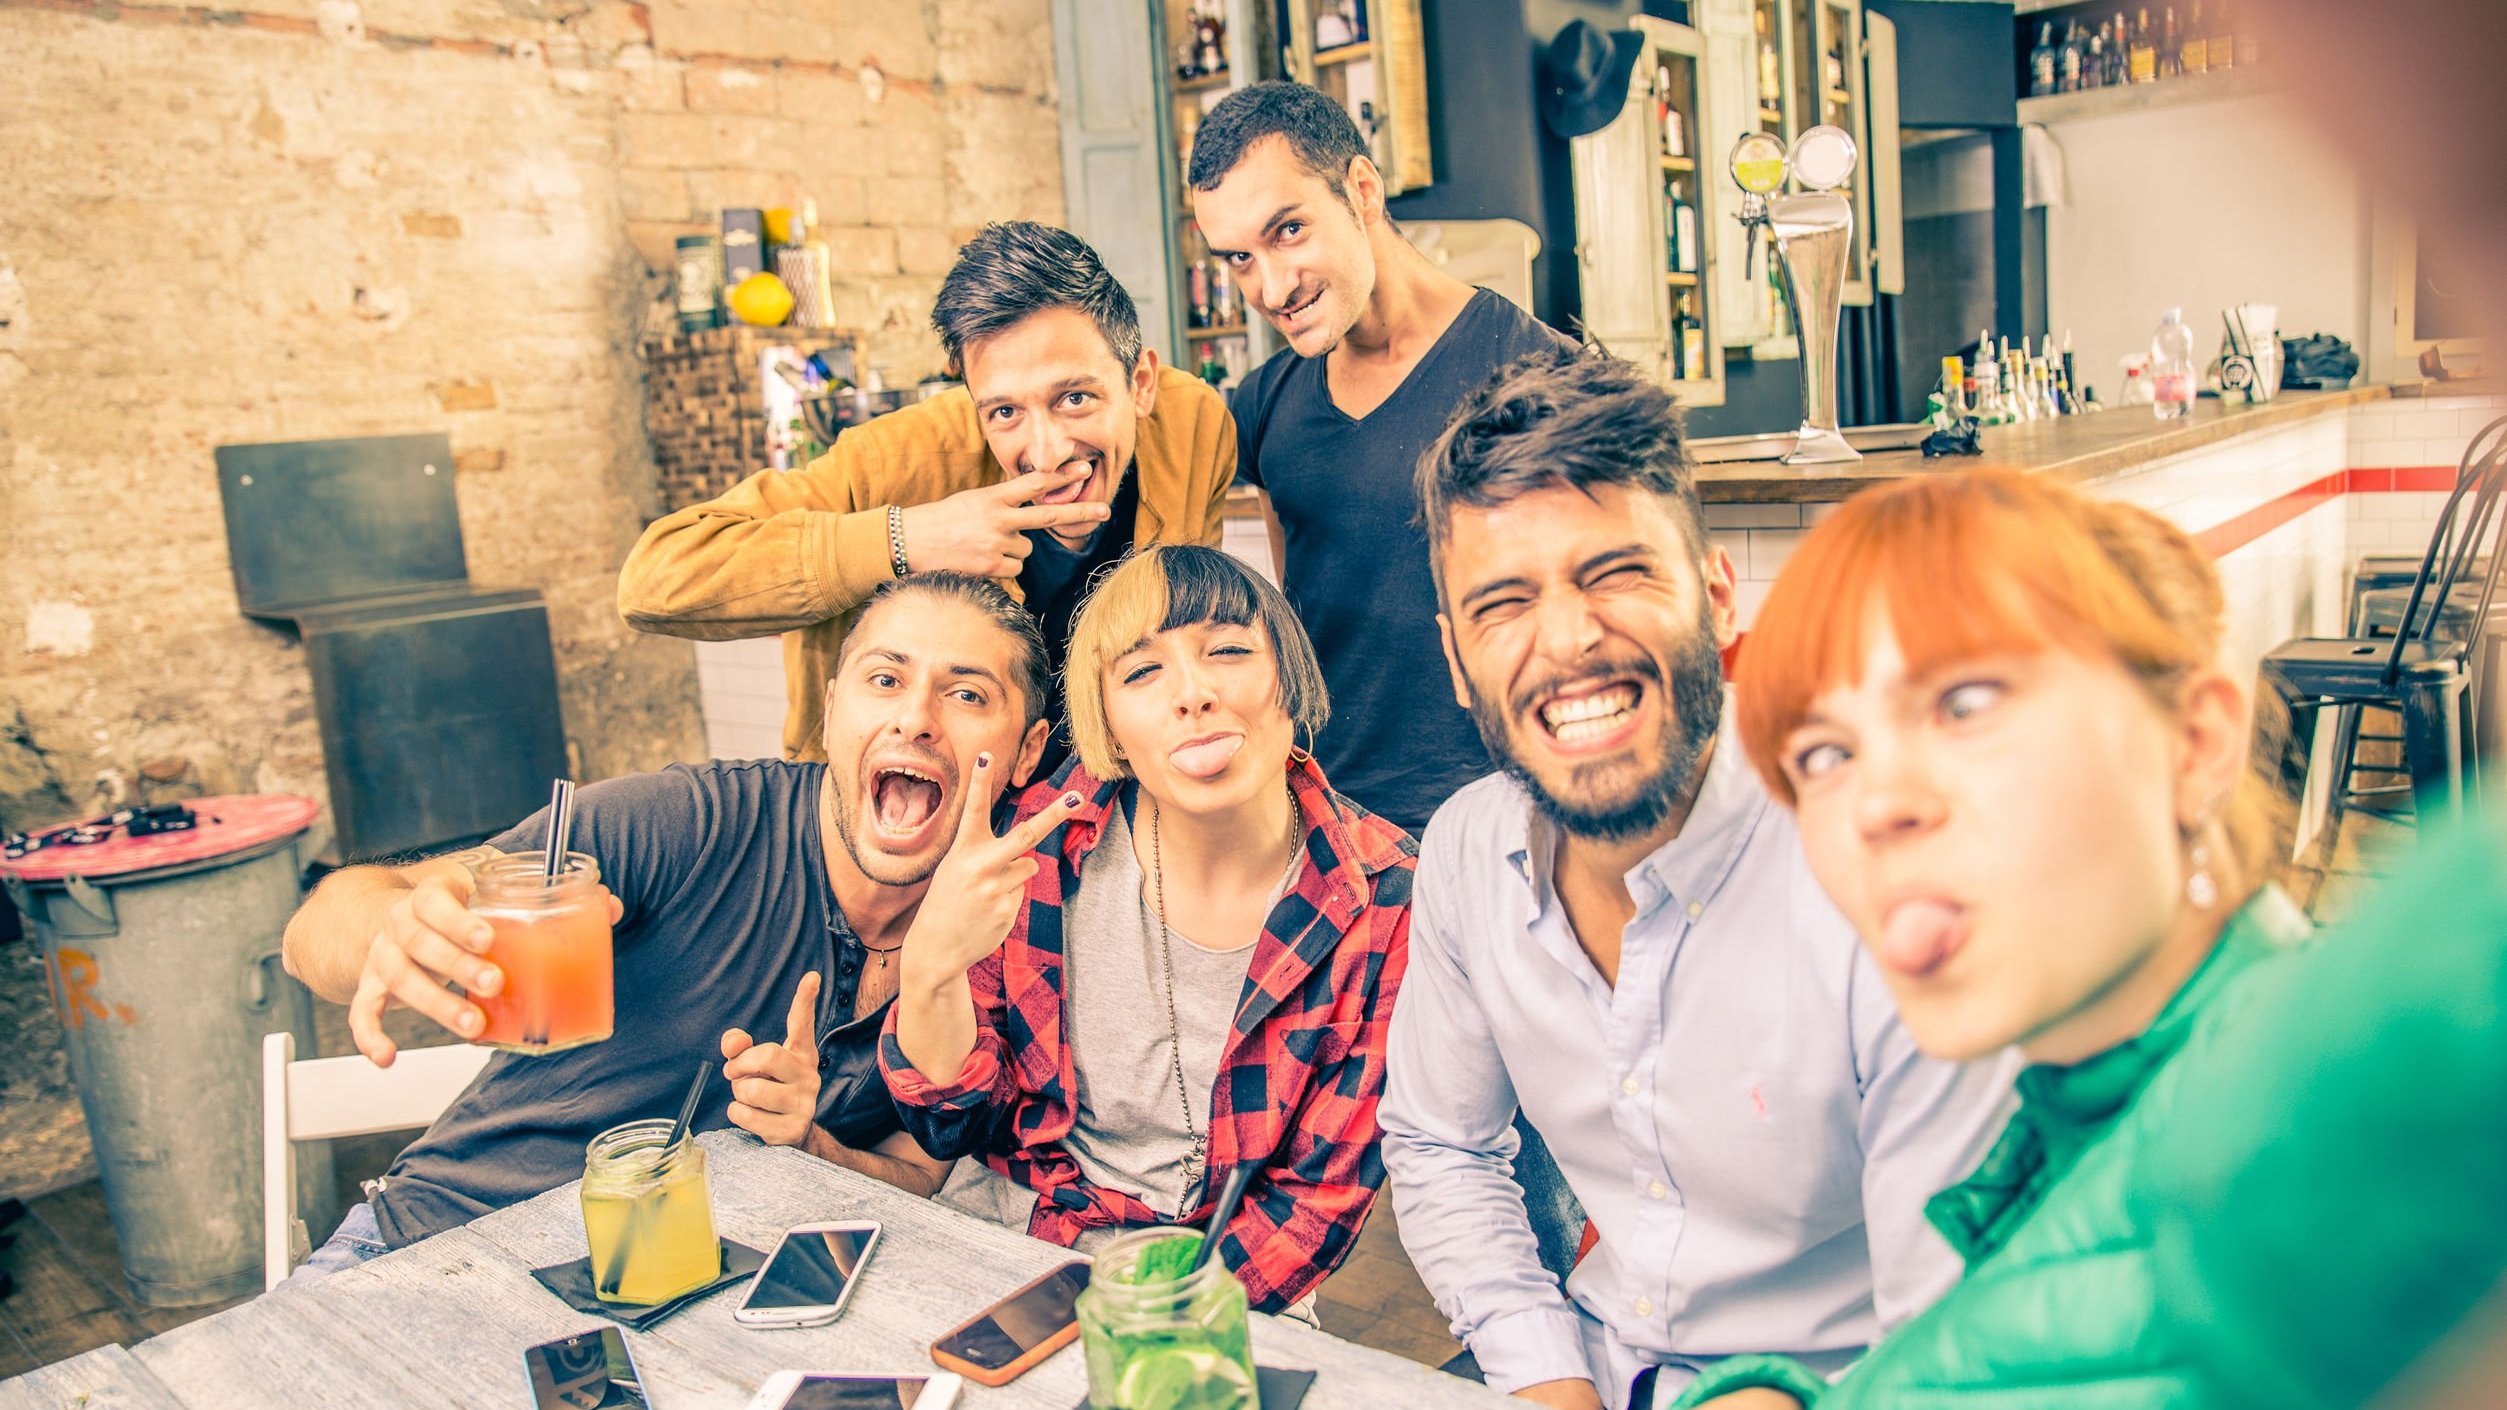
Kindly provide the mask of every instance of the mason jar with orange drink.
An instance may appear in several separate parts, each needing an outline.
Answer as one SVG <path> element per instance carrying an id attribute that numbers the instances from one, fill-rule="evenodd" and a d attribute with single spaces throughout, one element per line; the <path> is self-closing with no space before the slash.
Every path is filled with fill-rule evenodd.
<path id="1" fill-rule="evenodd" d="M 613 948 L 609 904 L 593 857 L 568 851 L 563 868 L 551 876 L 544 851 L 507 854 L 480 867 L 469 909 L 488 922 L 493 933 L 485 958 L 501 970 L 504 982 L 493 996 L 470 995 L 485 1016 L 476 1043 L 516 1052 L 542 1054 L 609 1039 L 614 1025 Z"/>

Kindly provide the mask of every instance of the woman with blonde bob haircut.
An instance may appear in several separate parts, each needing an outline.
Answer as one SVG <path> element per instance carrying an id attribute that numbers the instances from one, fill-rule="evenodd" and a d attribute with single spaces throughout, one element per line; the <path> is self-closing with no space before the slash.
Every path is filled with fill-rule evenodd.
<path id="1" fill-rule="evenodd" d="M 2221 665 L 2223 599 L 2215 571 L 2187 534 L 2148 512 L 2031 478 L 1991 473 L 1932 476 L 1857 495 L 1807 537 L 1773 587 L 1743 651 L 1736 682 L 1737 725 L 1750 757 L 1778 798 L 1795 809 L 1811 868 L 1877 960 L 1917 1043 L 1934 1057 L 1973 1059 L 2015 1044 L 2026 1059 L 2017 1114 L 1973 1177 L 1932 1199 L 1926 1212 L 1967 1263 L 1963 1281 L 1925 1314 L 1894 1332 L 1833 1387 L 1781 1358 L 1737 1358 L 1709 1368 L 1678 1403 L 1750 1407 L 2053 1403 L 2149 1406 L 2209 1404 L 2181 1333 L 2190 1318 L 2158 1303 L 2147 1193 L 2153 1153 L 2182 1084 L 2239 1016 L 2254 983 L 2307 934 L 2298 911 L 2267 879 L 2275 868 L 2277 795 L 2252 761 L 2250 692 Z"/>
<path id="2" fill-rule="evenodd" d="M 881 1061 L 908 1130 L 938 1158 L 967 1155 L 942 1199 L 1089 1252 L 1114 1230 L 1202 1220 L 1235 1168 L 1259 1168 L 1218 1249 L 1260 1310 L 1281 1311 L 1304 1299 L 1351 1248 L 1382 1179 L 1377 1118 L 1390 1013 L 1406 964 L 1414 842 L 1334 791 L 1299 742 L 1323 726 L 1329 704 L 1311 643 L 1279 590 L 1227 554 L 1198 546 L 1149 548 L 1107 574 L 1075 620 L 1064 685 L 1075 755 L 1060 777 L 1027 793 L 1009 838 L 963 837 L 940 870 L 911 934 Z M 1028 850 L 1023 835 L 1041 819 L 1061 823 Z"/>

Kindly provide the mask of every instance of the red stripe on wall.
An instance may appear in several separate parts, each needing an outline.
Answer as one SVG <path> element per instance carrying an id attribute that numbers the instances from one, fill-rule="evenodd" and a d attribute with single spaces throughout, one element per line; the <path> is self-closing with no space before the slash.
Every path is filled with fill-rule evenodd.
<path id="1" fill-rule="evenodd" d="M 2294 519 L 2345 494 L 2400 492 L 2426 493 L 2452 490 L 2458 470 L 2451 466 L 2357 468 L 2326 475 L 2220 524 L 2193 534 L 2198 544 L 2215 559 L 2242 548 Z"/>

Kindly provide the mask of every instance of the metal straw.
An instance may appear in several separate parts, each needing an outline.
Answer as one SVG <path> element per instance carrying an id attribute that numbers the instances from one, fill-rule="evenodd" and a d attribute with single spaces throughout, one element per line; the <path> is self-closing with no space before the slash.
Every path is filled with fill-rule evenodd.
<path id="1" fill-rule="evenodd" d="M 1198 1271 L 1210 1261 L 1227 1226 L 1231 1221 L 1260 1165 L 1258 1161 L 1248 1160 L 1238 1165 L 1231 1174 L 1212 1213 L 1207 1231 L 1187 1270 L 1187 1275 Z"/>
<path id="2" fill-rule="evenodd" d="M 571 816 L 575 785 L 572 780 L 560 777 L 554 782 L 548 811 L 549 815 L 545 843 L 545 880 L 553 884 L 564 873 L 571 826 Z"/>

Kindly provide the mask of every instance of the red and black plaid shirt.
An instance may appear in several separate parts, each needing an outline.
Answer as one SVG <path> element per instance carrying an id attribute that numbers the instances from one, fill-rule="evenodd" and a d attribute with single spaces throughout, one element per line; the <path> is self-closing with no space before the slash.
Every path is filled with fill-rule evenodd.
<path id="1" fill-rule="evenodd" d="M 1300 753 L 1287 775 L 1306 826 L 1306 858 L 1296 883 L 1269 914 L 1224 1051 L 1209 1111 L 1209 1167 L 1198 1205 L 1174 1222 L 1197 1223 L 1240 1162 L 1263 1166 L 1219 1246 L 1258 1310 L 1277 1311 L 1316 1287 L 1352 1248 L 1383 1178 L 1378 1120 L 1391 1011 L 1406 963 L 1416 845 L 1408 835 L 1332 792 L 1318 767 Z M 882 1067 L 908 1130 L 937 1158 L 973 1155 L 1038 1195 L 1029 1233 L 1069 1247 L 1086 1230 L 1168 1222 L 1133 1195 L 1090 1183 L 1061 1141 L 1075 1123 L 1076 1068 L 1063 1017 L 1064 906 L 1127 781 L 1098 782 L 1073 764 L 1062 781 L 1030 788 L 1017 810 L 1023 820 L 1069 789 L 1090 799 L 1036 854 L 1041 864 L 1028 887 L 1026 906 L 1001 948 L 969 972 L 979 1028 L 976 1049 L 951 1083 L 936 1084 L 910 1066 L 898 1041 L 893 1010 L 881 1046 Z"/>

